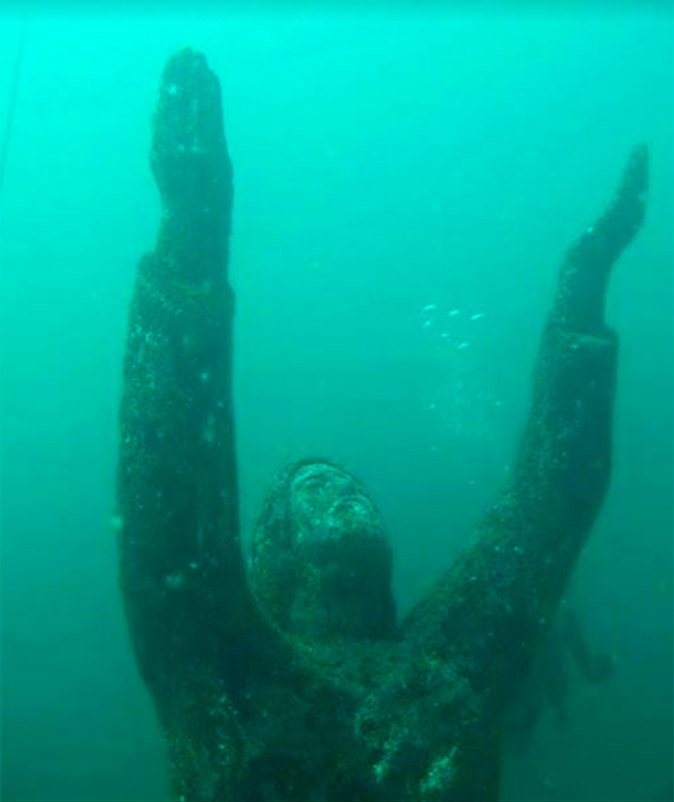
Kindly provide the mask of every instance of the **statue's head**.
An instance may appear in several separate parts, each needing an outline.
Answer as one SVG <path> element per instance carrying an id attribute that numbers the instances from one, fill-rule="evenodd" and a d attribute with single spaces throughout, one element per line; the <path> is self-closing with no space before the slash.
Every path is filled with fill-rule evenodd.
<path id="1" fill-rule="evenodd" d="M 325 460 L 306 459 L 291 464 L 279 475 L 266 500 L 253 535 L 250 576 L 253 591 L 264 609 L 282 629 L 307 639 L 332 641 L 387 638 L 395 628 L 395 610 L 392 592 L 392 553 L 386 537 L 381 516 L 362 483 L 341 468 Z"/>

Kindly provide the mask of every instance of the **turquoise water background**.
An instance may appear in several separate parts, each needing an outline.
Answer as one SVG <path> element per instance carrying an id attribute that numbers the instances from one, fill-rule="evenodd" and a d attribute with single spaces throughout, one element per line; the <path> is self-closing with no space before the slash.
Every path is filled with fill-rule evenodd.
<path id="1" fill-rule="evenodd" d="M 236 173 L 232 279 L 237 295 L 236 398 L 243 512 L 248 527 L 278 466 L 298 455 L 321 454 L 341 461 L 366 481 L 383 510 L 396 550 L 396 593 L 403 613 L 448 563 L 504 476 L 525 414 L 533 355 L 564 249 L 608 203 L 631 145 L 646 140 L 652 149 L 652 189 L 646 226 L 614 271 L 607 316 L 622 340 L 612 489 L 569 593 L 595 645 L 616 655 L 617 671 L 607 686 L 590 686 L 572 676 L 569 733 L 560 732 L 552 715 L 544 715 L 530 754 L 505 765 L 504 800 L 652 800 L 672 773 L 673 319 L 673 23 L 670 11 L 594 6 L 582 13 L 554 4 L 547 13 L 489 7 L 479 13 L 352 8 L 344 14 L 318 5 L 217 16 L 212 13 L 159 18 L 147 13 L 48 16 L 46 9 L 30 18 L 1 204 L 1 494 L 2 800 L 156 800 L 167 795 L 163 750 L 148 699 L 133 666 L 116 585 L 116 557 L 111 526 L 124 324 L 137 260 L 153 243 L 160 208 L 148 165 L 150 118 L 164 59 L 184 44 L 203 49 L 222 81 L 227 135 Z M 4 126 L 20 23 L 0 17 L 0 132 Z"/>

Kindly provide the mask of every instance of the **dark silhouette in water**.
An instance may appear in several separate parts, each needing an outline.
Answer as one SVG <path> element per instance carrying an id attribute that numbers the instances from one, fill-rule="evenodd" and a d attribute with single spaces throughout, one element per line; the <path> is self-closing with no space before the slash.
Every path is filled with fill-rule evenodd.
<path id="1" fill-rule="evenodd" d="M 559 726 L 566 732 L 569 726 L 567 705 L 569 664 L 573 662 L 584 680 L 593 684 L 605 683 L 612 675 L 616 664 L 612 656 L 603 652 L 594 652 L 590 646 L 577 613 L 563 600 L 542 642 L 525 683 L 509 714 L 506 740 L 511 750 L 520 755 L 525 753 L 531 745 L 540 713 L 546 702 L 554 709 Z"/>
<path id="2" fill-rule="evenodd" d="M 235 303 L 227 277 L 233 176 L 223 131 L 220 86 L 202 54 L 186 49 L 167 60 L 153 122 L 151 162 L 164 207 L 155 250 L 140 261 L 130 315 L 124 371 L 118 480 L 120 581 L 138 667 L 153 697 L 168 750 L 176 796 L 194 800 L 497 800 L 504 713 L 530 666 L 603 501 L 609 479 L 617 341 L 603 321 L 604 299 L 612 265 L 642 225 L 647 184 L 647 151 L 641 146 L 632 151 L 618 192 L 605 213 L 572 245 L 565 258 L 535 367 L 532 404 L 508 483 L 494 500 L 457 561 L 399 625 L 391 593 L 391 553 L 376 507 L 359 481 L 328 461 L 306 460 L 288 467 L 276 481 L 254 532 L 251 566 L 246 570 L 240 542 L 232 389 L 232 323 Z"/>

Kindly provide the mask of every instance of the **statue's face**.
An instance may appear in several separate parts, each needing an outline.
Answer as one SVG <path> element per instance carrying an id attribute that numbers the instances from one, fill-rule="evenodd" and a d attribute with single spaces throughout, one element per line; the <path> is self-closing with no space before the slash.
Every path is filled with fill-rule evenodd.
<path id="1" fill-rule="evenodd" d="M 258 598 L 281 625 L 298 634 L 313 638 L 386 637 L 395 625 L 395 612 L 391 587 L 392 557 L 380 514 L 361 483 L 345 471 L 325 461 L 313 460 L 300 462 L 283 473 L 268 501 L 253 538 L 251 569 L 252 586 Z"/>
<path id="2" fill-rule="evenodd" d="M 378 541 L 384 541 L 383 524 L 380 515 L 362 485 L 345 471 L 328 463 L 314 462 L 300 466 L 293 478 L 291 485 L 291 507 L 296 527 L 295 537 L 297 546 L 306 545 L 329 548 L 343 542 L 345 546 L 360 540 L 374 545 Z"/>

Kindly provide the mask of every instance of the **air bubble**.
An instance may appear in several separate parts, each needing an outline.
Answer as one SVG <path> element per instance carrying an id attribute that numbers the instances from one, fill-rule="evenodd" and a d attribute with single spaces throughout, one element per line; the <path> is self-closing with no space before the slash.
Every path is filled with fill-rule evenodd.
<path id="1" fill-rule="evenodd" d="M 436 322 L 438 313 L 438 306 L 435 304 L 428 304 L 422 308 L 421 314 L 422 326 L 425 328 L 429 328 Z"/>
<path id="2" fill-rule="evenodd" d="M 212 444 L 215 439 L 215 420 L 213 415 L 209 414 L 205 425 L 202 434 L 204 439 L 208 444 Z"/>
<path id="3" fill-rule="evenodd" d="M 176 572 L 166 576 L 165 581 L 166 586 L 171 590 L 175 590 L 180 588 L 184 582 L 184 575 L 180 572 Z"/>

